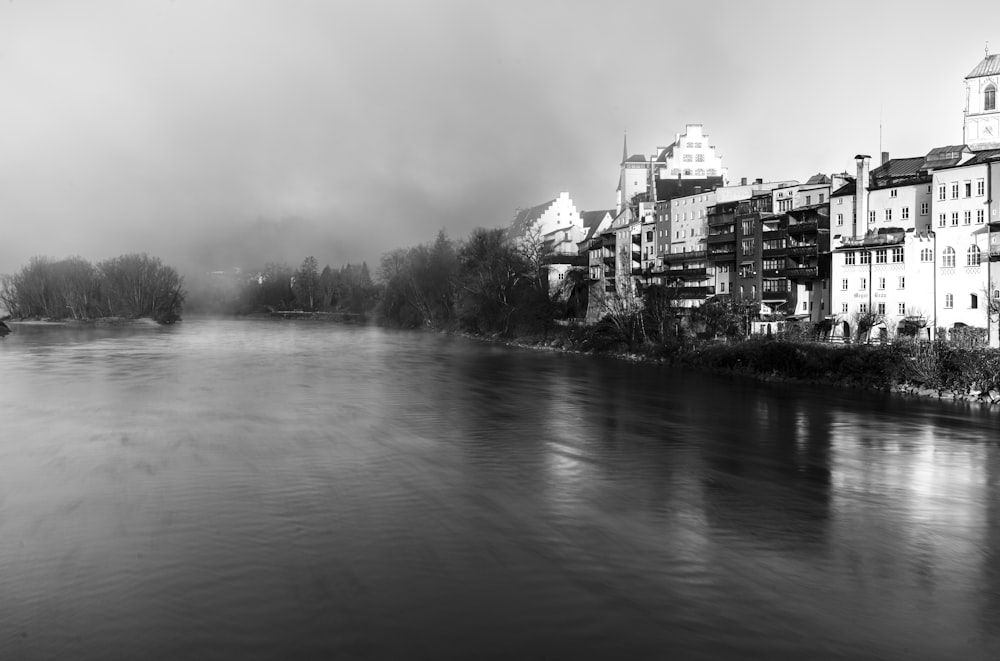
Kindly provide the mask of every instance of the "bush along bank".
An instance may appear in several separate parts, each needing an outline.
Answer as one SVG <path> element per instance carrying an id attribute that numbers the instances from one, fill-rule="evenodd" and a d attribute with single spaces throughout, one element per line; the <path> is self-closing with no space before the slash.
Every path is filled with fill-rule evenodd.
<path id="1" fill-rule="evenodd" d="M 607 355 L 625 359 L 662 363 L 721 373 L 742 375 L 764 380 L 787 380 L 839 387 L 894 392 L 945 399 L 965 400 L 1000 406 L 1000 350 L 987 348 L 963 348 L 944 342 L 922 342 L 906 341 L 883 345 L 850 344 L 846 345 L 776 339 L 754 339 L 719 341 L 681 337 L 662 343 L 627 344 L 608 324 L 560 327 L 547 334 L 503 339 L 498 336 L 486 337 L 515 346 Z"/>

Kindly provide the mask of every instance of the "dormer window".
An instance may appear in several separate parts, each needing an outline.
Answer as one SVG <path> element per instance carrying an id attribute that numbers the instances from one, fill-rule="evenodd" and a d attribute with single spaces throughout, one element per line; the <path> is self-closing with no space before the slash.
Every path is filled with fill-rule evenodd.
<path id="1" fill-rule="evenodd" d="M 984 91 L 984 110 L 989 111 L 996 109 L 996 89 L 993 84 L 989 84 Z"/>

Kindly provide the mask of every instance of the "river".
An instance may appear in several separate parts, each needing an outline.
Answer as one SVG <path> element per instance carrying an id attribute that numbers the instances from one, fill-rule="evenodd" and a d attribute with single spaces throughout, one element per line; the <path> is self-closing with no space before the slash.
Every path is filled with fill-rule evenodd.
<path id="1" fill-rule="evenodd" d="M 513 659 L 997 659 L 1000 653 L 1000 412 L 968 405 L 856 392 L 752 382 L 585 356 L 511 349 L 442 335 L 305 322 L 194 320 L 163 328 L 80 328 L 22 325 L 0 342 L 0 659 Z"/>

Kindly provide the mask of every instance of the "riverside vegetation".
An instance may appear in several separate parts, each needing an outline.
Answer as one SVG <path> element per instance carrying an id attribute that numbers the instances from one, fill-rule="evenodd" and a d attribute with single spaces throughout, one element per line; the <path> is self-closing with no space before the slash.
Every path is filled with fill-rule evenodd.
<path id="1" fill-rule="evenodd" d="M 588 307 L 589 287 L 582 269 L 571 269 L 553 292 L 543 267 L 549 255 L 537 236 L 514 242 L 503 229 L 479 229 L 463 241 L 453 241 L 442 230 L 432 242 L 384 253 L 373 280 L 366 264 L 319 269 L 315 257 L 307 257 L 298 269 L 272 263 L 253 275 L 227 278 L 225 287 L 201 288 L 193 298 L 196 312 L 245 315 L 280 310 L 298 310 L 310 313 L 337 313 L 326 318 L 373 321 L 387 326 L 430 329 L 525 346 L 612 355 L 771 379 L 782 379 L 1000 402 L 1000 351 L 984 347 L 977 328 L 951 335 L 951 341 L 919 342 L 900 325 L 894 343 L 834 345 L 816 341 L 820 327 L 793 323 L 780 338 L 747 338 L 760 306 L 754 302 L 719 297 L 695 308 L 682 309 L 670 287 L 651 285 L 633 299 L 609 298 L 607 315 L 594 325 L 581 322 Z M 35 257 L 18 273 L 0 280 L 0 303 L 16 318 L 82 319 L 98 317 L 151 317 L 164 323 L 177 320 L 187 295 L 175 270 L 145 255 L 127 255 L 92 265 L 77 257 L 59 261 Z"/>

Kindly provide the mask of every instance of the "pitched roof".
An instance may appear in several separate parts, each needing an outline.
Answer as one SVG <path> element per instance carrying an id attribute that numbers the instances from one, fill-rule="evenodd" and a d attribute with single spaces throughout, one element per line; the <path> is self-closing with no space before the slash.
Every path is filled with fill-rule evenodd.
<path id="1" fill-rule="evenodd" d="M 978 151 L 972 159 L 964 164 L 965 165 L 979 164 L 1000 159 L 1000 149 L 988 149 L 986 150 Z"/>
<path id="2" fill-rule="evenodd" d="M 995 54 L 991 55 L 987 55 L 966 77 L 966 79 L 1000 74 L 1000 54 Z"/>
<path id="3" fill-rule="evenodd" d="M 711 176 L 713 177 L 680 179 L 674 178 L 656 180 L 656 189 L 657 201 L 668 201 L 675 198 L 688 196 L 697 193 L 696 188 L 700 188 L 702 192 L 707 192 L 724 185 L 723 176 Z"/>
<path id="4" fill-rule="evenodd" d="M 602 221 L 612 211 L 606 210 L 600 211 L 587 211 L 581 212 L 581 216 L 586 234 L 584 240 L 590 240 Z"/>
<path id="5" fill-rule="evenodd" d="M 508 237 L 515 238 L 524 235 L 533 223 L 540 218 L 547 208 L 556 202 L 556 198 L 527 209 L 520 209 L 516 214 L 513 222 L 508 232 Z"/>
<path id="6" fill-rule="evenodd" d="M 624 162 L 639 162 L 646 163 L 647 161 L 646 157 L 640 154 L 636 154 L 627 158 Z"/>
<path id="7" fill-rule="evenodd" d="M 826 174 L 819 173 L 814 175 L 808 179 L 805 185 L 823 184 L 827 184 L 831 183 L 830 179 Z"/>
<path id="8" fill-rule="evenodd" d="M 848 195 L 854 195 L 856 192 L 856 184 L 854 180 L 852 180 L 845 184 L 836 190 L 831 193 L 831 197 L 836 197 Z"/>
<path id="9" fill-rule="evenodd" d="M 871 171 L 871 177 L 876 180 L 888 178 L 894 178 L 912 176 L 917 175 L 922 168 L 926 159 L 925 157 L 908 157 L 906 158 L 889 159 L 890 160 Z"/>

